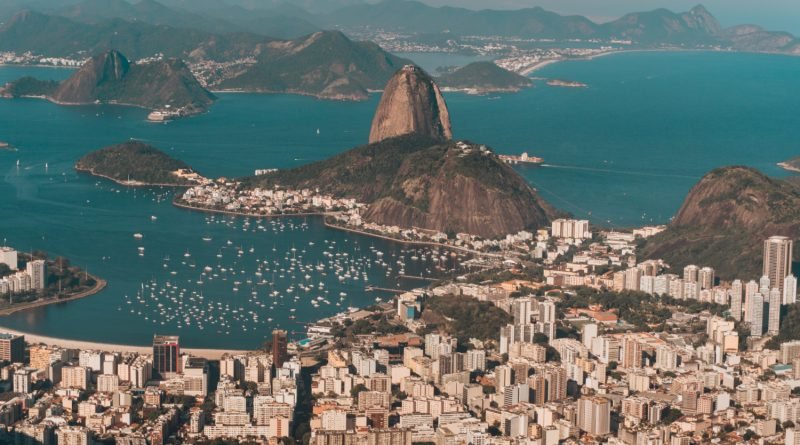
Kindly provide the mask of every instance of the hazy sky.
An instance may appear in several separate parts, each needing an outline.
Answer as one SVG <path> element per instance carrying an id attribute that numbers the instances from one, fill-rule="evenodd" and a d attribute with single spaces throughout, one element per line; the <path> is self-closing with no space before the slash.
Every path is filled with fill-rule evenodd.
<path id="1" fill-rule="evenodd" d="M 461 6 L 473 9 L 511 9 L 538 6 L 561 13 L 579 14 L 598 19 L 615 18 L 627 12 L 648 10 L 663 7 L 677 11 L 687 10 L 700 2 L 707 7 L 721 22 L 725 26 L 747 23 L 759 24 L 771 30 L 784 30 L 800 35 L 800 0 L 632 0 L 422 0 L 426 3 L 433 5 L 446 5 Z"/>

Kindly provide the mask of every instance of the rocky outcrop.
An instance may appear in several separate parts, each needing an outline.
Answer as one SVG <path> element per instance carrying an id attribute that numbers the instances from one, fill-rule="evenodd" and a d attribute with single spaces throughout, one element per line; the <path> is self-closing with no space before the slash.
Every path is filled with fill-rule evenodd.
<path id="1" fill-rule="evenodd" d="M 714 267 L 723 279 L 740 278 L 756 278 L 759 273 L 762 244 L 764 239 L 774 235 L 788 236 L 797 239 L 800 235 L 800 188 L 786 181 L 770 178 L 754 169 L 746 167 L 727 167 L 714 170 L 701 179 L 692 189 L 666 231 L 648 240 L 642 252 L 643 256 L 650 258 L 664 258 L 672 267 L 681 268 L 688 264 L 700 264 Z"/>
<path id="2" fill-rule="evenodd" d="M 363 215 L 365 220 L 384 225 L 394 225 L 408 228 L 413 227 L 450 233 L 467 233 L 488 238 L 502 237 L 507 234 L 545 226 L 552 211 L 513 169 L 500 161 L 495 155 L 476 145 L 461 143 L 445 143 L 408 156 L 401 165 L 385 196 L 372 203 Z M 421 171 L 418 163 L 427 163 L 428 167 Z"/>
<path id="3" fill-rule="evenodd" d="M 104 90 L 110 86 L 122 82 L 130 70 L 130 63 L 121 53 L 112 50 L 94 57 L 84 64 L 79 71 L 63 82 L 52 97 L 56 101 L 64 103 L 86 103 L 96 101 L 104 94 Z"/>
<path id="4" fill-rule="evenodd" d="M 452 139 L 452 132 L 448 109 L 439 88 L 431 78 L 421 69 L 415 66 L 407 65 L 397 72 L 387 84 L 372 123 L 369 142 L 374 143 L 395 137 L 410 134 L 417 134 L 426 136 L 436 140 L 443 141 Z"/>

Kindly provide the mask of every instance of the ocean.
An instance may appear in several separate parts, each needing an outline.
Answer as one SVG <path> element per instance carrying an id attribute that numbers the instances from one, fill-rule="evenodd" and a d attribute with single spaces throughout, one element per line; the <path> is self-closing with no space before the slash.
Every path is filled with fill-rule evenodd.
<path id="1" fill-rule="evenodd" d="M 415 275 L 442 264 L 438 253 L 408 251 L 399 245 L 329 230 L 316 218 L 271 220 L 219 217 L 176 209 L 170 203 L 172 191 L 164 189 L 129 189 L 73 171 L 75 160 L 91 150 L 132 139 L 145 141 L 188 163 L 204 175 L 233 177 L 252 174 L 255 168 L 287 168 L 320 160 L 367 141 L 371 120 L 380 95 L 359 103 L 330 102 L 289 95 L 222 94 L 208 114 L 165 124 L 146 123 L 146 110 L 113 106 L 59 106 L 36 99 L 0 100 L 0 140 L 10 142 L 18 152 L 0 151 L 0 238 L 20 250 L 44 250 L 67 258 L 110 282 L 101 294 L 66 304 L 53 305 L 0 318 L 0 326 L 48 336 L 141 345 L 148 344 L 154 333 L 180 335 L 186 347 L 242 349 L 259 346 L 276 326 L 291 330 L 298 339 L 305 323 L 354 307 L 368 305 L 386 294 L 365 291 L 365 285 L 408 288 L 419 283 L 398 279 L 399 270 Z M 774 164 L 800 154 L 800 85 L 800 58 L 749 54 L 686 52 L 642 52 L 553 64 L 534 73 L 535 87 L 517 94 L 477 96 L 446 94 L 456 137 L 486 144 L 499 153 L 536 155 L 545 158 L 545 167 L 519 167 L 519 171 L 552 205 L 609 228 L 668 223 L 692 185 L 708 171 L 724 165 L 749 165 L 775 176 L 787 175 Z M 68 77 L 69 70 L 27 67 L 0 67 L 0 84 L 25 75 L 56 79 Z M 588 88 L 550 87 L 540 78 L 580 81 Z"/>

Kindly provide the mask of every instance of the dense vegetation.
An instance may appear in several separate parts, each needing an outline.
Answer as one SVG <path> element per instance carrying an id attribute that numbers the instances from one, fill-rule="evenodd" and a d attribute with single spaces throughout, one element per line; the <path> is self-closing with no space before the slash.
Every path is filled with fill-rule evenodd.
<path id="1" fill-rule="evenodd" d="M 44 96 L 52 95 L 57 90 L 59 83 L 56 81 L 52 81 L 40 80 L 29 76 L 27 76 L 6 85 L 2 90 L 2 95 L 9 97 Z"/>
<path id="2" fill-rule="evenodd" d="M 385 140 L 379 143 L 361 146 L 337 155 L 324 161 L 312 163 L 289 170 L 280 170 L 272 174 L 245 178 L 244 186 L 250 188 L 270 188 L 278 185 L 291 188 L 319 188 L 321 192 L 338 196 L 349 196 L 368 203 L 385 196 L 391 185 L 395 175 L 409 155 L 419 151 L 435 147 L 438 143 L 432 139 L 414 135 Z M 430 167 L 426 165 L 415 165 L 419 174 L 427 172 Z"/>
<path id="3" fill-rule="evenodd" d="M 187 164 L 171 157 L 152 146 L 139 142 L 131 141 L 92 152 L 81 158 L 76 165 L 77 170 L 107 177 L 119 181 L 133 180 L 146 184 L 169 185 L 181 186 L 186 185 L 192 185 L 192 183 L 173 174 L 177 170 L 183 169 L 192 170 Z"/>
<path id="4" fill-rule="evenodd" d="M 771 339 L 769 341 L 766 346 L 770 349 L 778 350 L 781 343 L 794 340 L 800 340 L 800 303 L 796 303 L 785 309 L 786 312 L 781 314 L 781 324 L 779 334 Z"/>
<path id="5" fill-rule="evenodd" d="M 622 320 L 634 325 L 641 330 L 650 330 L 655 326 L 661 326 L 672 317 L 672 308 L 679 307 L 690 313 L 698 313 L 702 311 L 708 311 L 717 315 L 722 315 L 727 310 L 726 306 L 692 300 L 678 300 L 667 296 L 657 297 L 643 292 L 629 291 L 618 292 L 608 291 L 602 291 L 587 287 L 580 287 L 575 289 L 575 293 L 563 295 L 557 306 L 561 313 L 570 308 L 585 308 L 597 304 L 608 310 L 614 310 Z"/>
<path id="6" fill-rule="evenodd" d="M 496 91 L 514 91 L 531 86 L 533 82 L 529 78 L 506 70 L 498 66 L 492 62 L 474 62 L 463 67 L 449 74 L 444 75 L 438 79 L 438 83 L 441 87 L 457 89 L 474 89 L 485 92 Z"/>
<path id="7" fill-rule="evenodd" d="M 406 227 L 418 227 L 445 232 L 465 232 L 487 237 L 493 237 L 533 227 L 539 227 L 547 222 L 552 211 L 514 170 L 492 155 L 480 153 L 477 146 L 471 146 L 471 154 L 466 154 L 452 142 L 442 142 L 418 135 L 407 135 L 355 148 L 326 160 L 271 174 L 245 179 L 243 187 L 272 187 L 279 185 L 286 187 L 318 189 L 323 193 L 335 196 L 352 198 L 371 205 L 365 214 L 365 219 L 382 224 Z"/>
<path id="8" fill-rule="evenodd" d="M 429 325 L 429 328 L 437 328 L 458 338 L 458 344 L 463 345 L 468 343 L 470 338 L 476 338 L 480 340 L 489 340 L 496 339 L 500 328 L 513 321 L 511 315 L 491 303 L 464 296 L 444 296 L 440 297 L 434 296 L 426 301 L 423 313 L 426 319 L 439 319 L 439 324 L 433 326 Z M 434 314 L 424 314 L 430 311 Z"/>
<path id="9" fill-rule="evenodd" d="M 724 279 L 750 279 L 760 277 L 763 241 L 772 235 L 782 235 L 797 239 L 800 235 L 800 187 L 787 181 L 770 178 L 753 169 L 744 167 L 729 167 L 711 171 L 690 192 L 677 215 L 669 225 L 668 230 L 648 239 L 640 252 L 644 258 L 662 258 L 676 270 L 680 270 L 687 264 L 707 265 L 715 268 L 718 276 Z"/>

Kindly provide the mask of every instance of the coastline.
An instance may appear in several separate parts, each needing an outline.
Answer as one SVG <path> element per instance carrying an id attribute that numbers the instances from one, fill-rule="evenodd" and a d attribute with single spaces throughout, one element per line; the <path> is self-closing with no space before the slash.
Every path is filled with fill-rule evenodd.
<path id="1" fill-rule="evenodd" d="M 172 202 L 174 206 L 187 210 L 208 213 L 212 213 L 254 218 L 276 218 L 299 217 L 324 217 L 336 215 L 339 212 L 318 212 L 298 213 L 276 214 L 272 214 L 268 215 L 224 210 L 206 208 L 193 206 L 179 202 L 176 197 Z"/>
<path id="2" fill-rule="evenodd" d="M 781 162 L 777 163 L 777 166 L 787 171 L 795 173 L 800 173 L 800 167 L 795 167 L 790 164 L 791 163 L 784 161 L 786 162 Z"/>
<path id="3" fill-rule="evenodd" d="M 139 181 L 125 181 L 116 179 L 109 176 L 94 172 L 92 169 L 83 168 L 75 165 L 75 170 L 81 173 L 101 178 L 111 181 L 121 186 L 141 188 L 154 187 L 164 187 L 187 188 L 193 187 L 199 184 L 185 184 L 187 185 L 178 184 L 147 183 Z"/>
<path id="4" fill-rule="evenodd" d="M 476 255 L 500 258 L 502 255 L 476 251 L 462 247 L 427 241 L 422 241 L 404 240 L 390 237 L 352 228 L 341 226 L 324 221 L 325 227 L 333 229 L 356 234 L 368 237 L 380 239 L 405 245 L 409 245 L 427 247 L 435 247 L 453 250 Z"/>
<path id="5" fill-rule="evenodd" d="M 96 282 L 95 286 L 85 291 L 63 298 L 52 298 L 14 305 L 14 306 L 0 310 L 0 316 L 7 316 L 22 311 L 47 306 L 52 304 L 65 303 L 94 295 L 100 293 L 107 285 L 107 281 L 94 276 L 90 275 Z"/>
<path id="6" fill-rule="evenodd" d="M 72 349 L 98 350 L 114 352 L 125 352 L 145 354 L 152 354 L 152 346 L 145 346 L 127 345 L 58 338 L 41 335 L 5 328 L 0 326 L 3 332 L 9 333 L 15 335 L 24 335 L 26 343 L 31 344 L 43 344 Z M 209 360 L 218 360 L 225 354 L 235 354 L 251 352 L 252 350 L 217 349 L 203 348 L 183 348 L 182 346 L 181 351 L 188 353 L 194 356 L 205 358 Z"/>
<path id="7" fill-rule="evenodd" d="M 522 76 L 527 76 L 548 66 L 554 64 L 561 62 L 574 61 L 589 61 L 613 55 L 632 53 L 665 52 L 732 52 L 728 51 L 707 49 L 660 48 L 653 48 L 651 49 L 644 48 L 640 49 L 631 49 L 611 50 L 587 56 L 571 58 L 550 59 L 539 62 L 519 72 Z M 781 53 L 757 53 L 760 54 L 772 54 L 781 55 Z M 738 52 L 749 53 L 746 51 L 733 51 Z"/>
<path id="8" fill-rule="evenodd" d="M 275 218 L 298 217 L 321 217 L 326 228 L 338 230 L 373 238 L 380 239 L 405 245 L 412 245 L 428 247 L 435 247 L 453 250 L 480 256 L 501 257 L 501 255 L 476 251 L 462 247 L 433 242 L 423 241 L 403 240 L 356 229 L 341 226 L 327 222 L 326 217 L 336 215 L 338 212 L 323 212 L 284 214 L 265 215 L 204 208 L 187 205 L 173 200 L 173 205 L 186 210 L 208 213 L 216 213 L 236 216 L 256 218 Z"/>
<path id="9" fill-rule="evenodd" d="M 19 98 L 24 99 L 34 99 L 45 100 L 51 103 L 61 106 L 73 107 L 107 105 L 118 106 L 141 109 L 147 111 L 153 112 L 158 110 L 143 105 L 120 102 L 89 102 L 83 103 L 65 102 L 59 101 L 49 96 L 43 95 L 23 95 L 15 97 L 9 96 L 10 97 L 0 96 L 1 97 L 7 99 L 15 99 Z M 193 117 L 210 112 L 210 105 L 208 108 L 177 116 L 176 119 Z"/>

